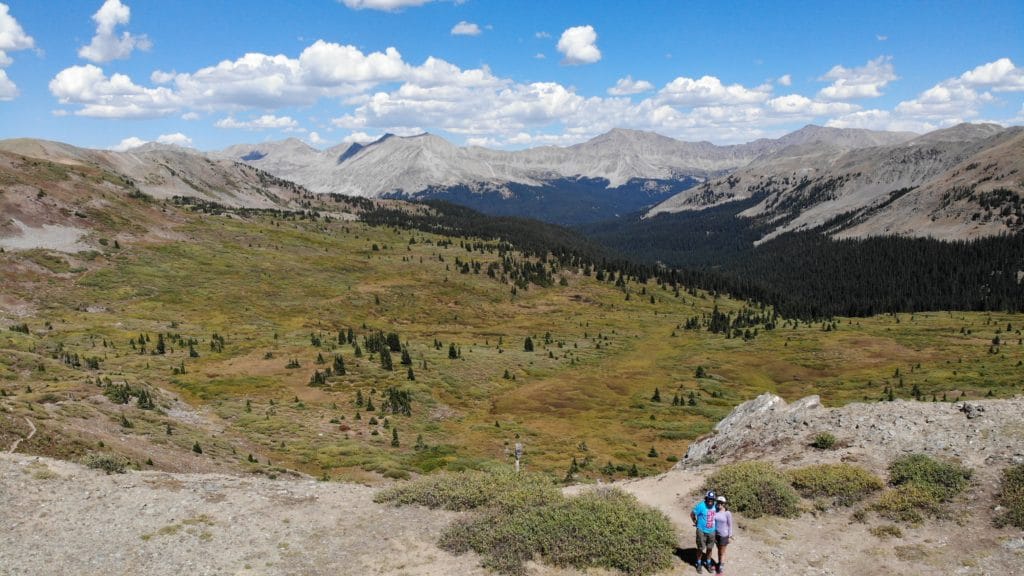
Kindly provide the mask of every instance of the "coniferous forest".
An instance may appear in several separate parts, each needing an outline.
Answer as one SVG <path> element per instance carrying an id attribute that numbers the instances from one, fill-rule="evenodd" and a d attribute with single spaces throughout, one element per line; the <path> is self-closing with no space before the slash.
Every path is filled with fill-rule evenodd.
<path id="1" fill-rule="evenodd" d="M 758 245 L 753 242 L 764 235 L 756 221 L 735 217 L 755 199 L 698 212 L 663 215 L 644 220 L 638 217 L 571 229 L 521 218 L 487 216 L 464 207 L 436 201 L 426 203 L 432 210 L 416 215 L 392 209 L 378 209 L 364 215 L 368 222 L 451 234 L 505 240 L 534 255 L 556 257 L 563 265 L 602 270 L 610 277 L 652 278 L 675 287 L 694 287 L 773 305 L 785 317 L 820 318 L 931 310 L 1024 311 L 1024 288 L 1017 277 L 1024 269 L 1024 234 L 951 242 L 919 238 L 887 237 L 836 240 L 814 231 L 788 233 Z"/>

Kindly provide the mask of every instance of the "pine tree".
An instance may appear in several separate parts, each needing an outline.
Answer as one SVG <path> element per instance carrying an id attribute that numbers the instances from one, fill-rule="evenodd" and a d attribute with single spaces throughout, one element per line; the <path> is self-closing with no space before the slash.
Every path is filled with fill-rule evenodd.
<path id="1" fill-rule="evenodd" d="M 402 347 L 401 359 L 400 361 L 402 365 L 411 366 L 412 362 L 411 356 L 409 352 L 407 347 Z"/>
<path id="2" fill-rule="evenodd" d="M 203 451 L 198 442 L 197 440 L 193 445 L 192 450 L 193 452 L 198 454 L 202 454 L 204 452 Z"/>
<path id="3" fill-rule="evenodd" d="M 333 364 L 333 369 L 335 374 L 341 376 L 346 374 L 346 369 L 344 361 L 341 354 L 335 354 Z"/>
<path id="4" fill-rule="evenodd" d="M 380 351 L 380 360 L 382 368 L 389 371 L 393 370 L 393 364 L 391 354 L 387 347 L 383 347 Z"/>
<path id="5" fill-rule="evenodd" d="M 529 336 L 527 336 L 524 341 L 524 351 L 527 352 L 533 352 L 534 350 L 534 344 L 532 340 Z"/>
<path id="6" fill-rule="evenodd" d="M 458 358 L 458 351 L 454 343 L 451 343 L 449 349 L 448 354 L 448 358 L 450 359 L 454 359 Z"/>
<path id="7" fill-rule="evenodd" d="M 648 457 L 653 458 L 657 458 L 659 455 L 654 446 L 652 446 L 648 454 Z"/>
<path id="8" fill-rule="evenodd" d="M 392 428 L 392 435 L 391 446 L 396 448 L 400 446 L 399 437 L 397 428 Z"/>
<path id="9" fill-rule="evenodd" d="M 661 397 L 659 389 L 656 387 L 652 397 L 651 396 L 651 401 L 660 403 L 661 401 Z"/>
<path id="10" fill-rule="evenodd" d="M 411 381 L 415 381 L 415 375 L 413 370 L 411 366 L 410 365 L 407 369 L 407 380 Z"/>

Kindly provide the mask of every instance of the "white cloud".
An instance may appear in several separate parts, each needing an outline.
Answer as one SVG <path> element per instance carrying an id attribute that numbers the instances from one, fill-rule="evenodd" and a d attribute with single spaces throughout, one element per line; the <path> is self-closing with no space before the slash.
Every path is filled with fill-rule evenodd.
<path id="1" fill-rule="evenodd" d="M 571 27 L 563 32 L 557 45 L 557 50 L 564 55 L 563 63 L 571 65 L 590 64 L 598 62 L 602 56 L 600 51 L 596 45 L 597 33 L 591 25 Z"/>
<path id="2" fill-rule="evenodd" d="M 384 11 L 394 11 L 409 7 L 419 7 L 434 0 L 341 0 L 347 7 L 357 10 L 368 9 Z"/>
<path id="3" fill-rule="evenodd" d="M 365 132 L 357 131 L 351 133 L 340 140 L 344 143 L 354 143 L 365 144 L 377 140 L 380 136 L 373 136 Z"/>
<path id="4" fill-rule="evenodd" d="M 880 34 L 876 34 L 876 39 L 881 42 L 887 41 L 889 36 Z"/>
<path id="5" fill-rule="evenodd" d="M 623 96 L 636 94 L 651 91 L 655 87 L 650 82 L 643 80 L 639 80 L 635 81 L 629 74 L 627 76 L 618 80 L 615 85 L 607 90 L 608 94 L 615 96 Z"/>
<path id="6" fill-rule="evenodd" d="M 791 86 L 792 82 L 791 74 L 786 74 L 781 76 L 777 79 L 777 83 L 781 85 L 786 87 Z"/>
<path id="7" fill-rule="evenodd" d="M 127 75 L 115 74 L 108 78 L 100 67 L 89 64 L 84 66 L 74 66 L 61 71 L 49 83 L 50 92 L 63 104 L 76 104 L 82 106 L 74 113 L 84 116 L 115 118 L 140 118 L 166 116 L 175 112 L 181 105 L 181 97 L 166 87 L 147 88 L 136 85 Z"/>
<path id="8" fill-rule="evenodd" d="M 538 59 L 541 60 L 546 59 L 546 55 L 543 53 L 539 52 L 534 55 L 534 59 Z"/>
<path id="9" fill-rule="evenodd" d="M 832 84 L 823 89 L 819 92 L 818 97 L 827 100 L 843 100 L 878 97 L 882 95 L 881 89 L 894 80 L 898 79 L 894 71 L 891 57 L 881 56 L 873 60 L 868 61 L 863 67 L 847 68 L 841 65 L 836 65 L 823 76 L 821 80 L 831 80 Z"/>
<path id="10" fill-rule="evenodd" d="M 317 146 L 320 145 L 325 144 L 327 141 L 320 136 L 318 132 L 312 131 L 308 133 L 307 139 L 310 144 Z"/>
<path id="11" fill-rule="evenodd" d="M 26 34 L 15 18 L 9 14 L 9 9 L 6 4 L 0 3 L 0 101 L 6 101 L 11 100 L 18 96 L 19 90 L 13 81 L 8 77 L 4 68 L 10 65 L 13 61 L 7 53 L 9 52 L 30 49 L 34 47 L 34 39 Z"/>
<path id="12" fill-rule="evenodd" d="M 192 143 L 192 139 L 182 133 L 176 133 L 159 135 L 155 142 L 162 144 L 186 147 L 191 147 Z M 124 139 L 116 145 L 107 148 L 114 151 L 122 152 L 148 144 L 153 141 L 147 140 L 134 136 L 132 136 Z"/>
<path id="13" fill-rule="evenodd" d="M 192 145 L 192 139 L 182 133 L 178 132 L 176 133 L 160 135 L 156 141 L 161 144 L 189 147 Z"/>
<path id="14" fill-rule="evenodd" d="M 967 86 L 989 88 L 996 92 L 1007 92 L 1024 91 L 1024 69 L 1016 67 L 1010 58 L 1001 58 L 999 60 L 981 65 L 961 75 L 959 80 Z"/>
<path id="15" fill-rule="evenodd" d="M 739 84 L 725 85 L 717 77 L 709 76 L 704 76 L 699 79 L 680 77 L 676 78 L 659 91 L 659 100 L 671 105 L 691 106 L 712 104 L 723 105 L 729 105 L 750 104 L 763 102 L 769 98 L 771 93 L 771 85 L 763 85 L 752 88 L 747 88 Z"/>
<path id="16" fill-rule="evenodd" d="M 856 105 L 842 102 L 825 102 L 815 101 L 798 94 L 791 94 L 770 99 L 766 102 L 766 106 L 770 111 L 778 114 L 811 118 L 828 115 L 850 113 L 860 108 Z"/>
<path id="17" fill-rule="evenodd" d="M 17 87 L 8 77 L 5 70 L 0 67 L 0 101 L 8 101 L 13 99 L 19 95 L 19 91 Z"/>
<path id="18" fill-rule="evenodd" d="M 97 26 L 96 33 L 89 44 L 80 48 L 78 52 L 79 56 L 93 62 L 99 63 L 128 58 L 135 49 L 147 51 L 152 45 L 147 36 L 143 35 L 134 35 L 127 31 L 122 32 L 119 37 L 116 32 L 116 27 L 120 25 L 127 25 L 130 20 L 130 8 L 119 0 L 105 0 L 104 4 L 92 17 Z"/>
<path id="19" fill-rule="evenodd" d="M 452 35 L 473 36 L 477 36 L 482 33 L 480 28 L 477 24 L 464 21 L 460 21 L 451 29 L 450 34 Z"/>
<path id="20" fill-rule="evenodd" d="M 546 39 L 551 37 L 551 34 L 545 31 L 539 31 L 534 34 L 535 38 L 540 39 Z"/>
<path id="21" fill-rule="evenodd" d="M 149 141 L 133 136 L 123 139 L 120 143 L 109 148 L 111 150 L 121 152 L 147 144 Z"/>
<path id="22" fill-rule="evenodd" d="M 266 114 L 248 121 L 239 121 L 230 116 L 219 120 L 214 125 L 219 128 L 258 130 L 276 129 L 278 130 L 295 131 L 298 127 L 298 122 L 294 119 L 288 116 L 283 116 L 279 117 L 271 114 Z"/>
<path id="23" fill-rule="evenodd" d="M 198 119 L 202 116 L 195 112 L 187 112 L 181 115 L 182 120 L 193 121 Z"/>

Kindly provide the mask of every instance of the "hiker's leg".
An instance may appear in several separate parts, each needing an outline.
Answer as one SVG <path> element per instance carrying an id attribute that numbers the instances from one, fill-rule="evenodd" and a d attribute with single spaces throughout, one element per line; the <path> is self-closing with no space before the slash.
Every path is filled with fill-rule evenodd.
<path id="1" fill-rule="evenodd" d="M 725 563 L 724 562 L 727 547 L 727 545 L 718 545 L 718 562 L 720 565 Z"/>

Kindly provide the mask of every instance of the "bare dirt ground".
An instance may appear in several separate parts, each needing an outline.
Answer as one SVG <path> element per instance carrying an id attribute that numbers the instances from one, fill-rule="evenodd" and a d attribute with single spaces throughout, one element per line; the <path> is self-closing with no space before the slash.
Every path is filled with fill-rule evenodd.
<path id="1" fill-rule="evenodd" d="M 456 515 L 413 507 L 394 508 L 373 503 L 374 489 L 362 485 L 217 474 L 180 474 L 148 471 L 109 475 L 68 462 L 14 453 L 0 456 L 0 575 L 107 574 L 187 575 L 398 574 L 433 576 L 486 574 L 473 555 L 455 557 L 435 547 L 439 534 Z M 787 573 L 827 576 L 892 573 L 931 576 L 954 574 L 1024 575 L 1024 535 L 1020 530 L 991 528 L 993 477 L 1024 448 L 1015 435 L 1021 427 L 1024 399 L 979 402 L 986 410 L 970 420 L 952 404 L 900 402 L 825 409 L 807 403 L 764 405 L 734 419 L 709 443 L 697 443 L 691 451 L 696 455 L 714 443 L 718 463 L 689 461 L 662 475 L 617 484 L 668 515 L 677 528 L 681 548 L 669 574 L 696 573 L 683 559 L 692 558 L 693 529 L 687 516 L 706 477 L 719 464 L 740 458 L 760 458 L 803 465 L 816 462 L 853 461 L 874 470 L 893 455 L 915 448 L 918 440 L 941 452 L 961 452 L 963 462 L 979 467 L 972 491 L 985 496 L 952 520 L 930 520 L 919 526 L 902 526 L 903 538 L 877 538 L 869 528 L 890 522 L 871 511 L 864 523 L 852 521 L 850 508 L 809 512 L 795 519 L 737 517 L 737 535 L 729 551 L 727 574 L 751 576 Z M 841 423 L 836 432 L 844 446 L 833 451 L 814 451 L 806 446 L 807 436 L 826 424 Z M 531 564 L 528 571 L 533 576 L 568 576 L 580 573 Z M 891 426 L 913 436 L 887 443 Z M 589 486 L 573 486 L 567 492 L 586 490 Z"/>

